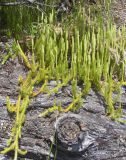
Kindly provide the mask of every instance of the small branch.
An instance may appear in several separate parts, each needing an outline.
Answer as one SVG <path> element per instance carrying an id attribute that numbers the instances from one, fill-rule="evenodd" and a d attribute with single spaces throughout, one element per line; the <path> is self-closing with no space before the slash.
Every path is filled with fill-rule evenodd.
<path id="1" fill-rule="evenodd" d="M 22 5 L 26 5 L 31 6 L 29 5 L 30 3 L 31 2 L 25 1 L 27 2 L 8 2 L 10 3 L 6 2 L 0 2 L 0 6 L 13 6 Z M 53 7 L 54 8 L 58 6 L 56 5 L 46 4 L 38 2 L 34 2 L 33 4 L 41 7 L 45 6 L 48 7 Z M 33 3 L 31 3 L 31 4 L 32 4 Z"/>
<path id="2" fill-rule="evenodd" d="M 10 3 L 4 2 L 0 2 L 0 6 L 14 6 L 26 4 L 29 2 L 8 2 Z"/>

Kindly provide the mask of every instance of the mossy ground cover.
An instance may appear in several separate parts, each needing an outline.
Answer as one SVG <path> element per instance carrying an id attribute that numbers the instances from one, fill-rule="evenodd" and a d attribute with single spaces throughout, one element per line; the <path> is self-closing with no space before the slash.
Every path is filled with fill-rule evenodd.
<path id="1" fill-rule="evenodd" d="M 21 137 L 22 126 L 25 121 L 25 114 L 30 101 L 33 97 L 46 92 L 49 96 L 53 93 L 56 93 L 61 88 L 69 83 L 72 85 L 72 92 L 73 102 L 64 109 L 62 106 L 56 106 L 55 104 L 38 116 L 45 116 L 49 113 L 57 110 L 60 112 L 67 112 L 70 110 L 75 110 L 80 104 L 81 98 L 87 94 L 92 86 L 103 95 L 106 102 L 107 108 L 106 115 L 115 120 L 119 121 L 122 114 L 121 103 L 117 109 L 115 109 L 114 105 L 117 101 L 112 98 L 113 91 L 118 91 L 120 95 L 121 86 L 126 84 L 125 70 L 126 34 L 126 29 L 124 25 L 118 29 L 113 22 L 109 12 L 109 4 L 106 2 L 105 11 L 109 18 L 104 21 L 103 11 L 101 5 L 93 6 L 86 8 L 79 4 L 74 7 L 73 12 L 66 15 L 62 14 L 60 21 L 57 21 L 57 12 L 53 9 L 47 14 L 41 13 L 41 21 L 38 21 L 36 28 L 32 25 L 31 40 L 29 44 L 30 56 L 26 55 L 23 49 L 16 40 L 14 50 L 23 60 L 24 64 L 29 70 L 25 79 L 19 74 L 19 81 L 20 89 L 16 104 L 12 105 L 10 102 L 9 97 L 7 97 L 7 107 L 8 111 L 15 113 L 16 116 L 15 121 L 10 138 L 8 142 L 8 146 L 0 153 L 5 154 L 13 150 L 15 151 L 14 160 L 17 160 L 18 154 L 26 154 L 26 151 L 20 150 L 19 140 Z M 57 80 L 57 86 L 51 90 L 48 89 L 47 84 L 51 80 Z M 80 82 L 85 84 L 80 93 L 77 92 L 77 84 Z M 34 89 L 41 81 L 42 85 L 39 90 Z M 20 13 L 23 15 L 22 9 Z"/>

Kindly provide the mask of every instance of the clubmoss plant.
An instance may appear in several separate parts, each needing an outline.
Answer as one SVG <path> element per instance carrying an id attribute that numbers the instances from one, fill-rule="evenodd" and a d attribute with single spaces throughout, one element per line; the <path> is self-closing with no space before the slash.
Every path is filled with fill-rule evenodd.
<path id="1" fill-rule="evenodd" d="M 95 18 L 93 19 L 94 12 L 91 10 L 94 8 L 85 9 L 81 6 L 79 6 L 78 12 L 74 11 L 74 16 L 70 15 L 68 17 L 71 23 L 70 26 L 68 21 L 60 24 L 60 30 L 56 31 L 59 26 L 56 21 L 56 12 L 52 11 L 49 16 L 46 15 L 42 15 L 42 21 L 39 25 L 38 37 L 34 42 L 32 38 L 32 53 L 30 61 L 22 49 L 18 42 L 17 45 L 17 50 L 18 54 L 23 60 L 25 65 L 29 70 L 25 79 L 20 75 L 19 78 L 20 90 L 18 98 L 16 105 L 11 105 L 8 97 L 7 100 L 7 107 L 8 111 L 14 112 L 16 116 L 15 122 L 9 142 L 8 146 L 1 153 L 5 154 L 13 149 L 15 151 L 15 155 L 14 160 L 16 160 L 18 154 L 25 154 L 26 152 L 21 151 L 19 145 L 19 140 L 21 137 L 21 132 L 22 128 L 25 118 L 25 113 L 32 97 L 44 92 L 51 96 L 52 93 L 56 93 L 61 88 L 67 85 L 71 82 L 72 90 L 73 101 L 67 107 L 63 108 L 61 103 L 60 107 L 55 104 L 45 111 L 37 116 L 45 116 L 49 113 L 54 112 L 56 109 L 60 112 L 67 112 L 70 110 L 75 110 L 80 102 L 82 97 L 89 93 L 91 87 L 93 86 L 103 95 L 107 105 L 107 113 L 112 119 L 123 122 L 119 119 L 122 113 L 121 104 L 116 110 L 114 104 L 116 103 L 112 97 L 113 92 L 117 90 L 117 87 L 121 88 L 121 85 L 126 85 L 125 78 L 125 64 L 124 53 L 126 49 L 126 28 L 124 27 L 118 30 L 111 20 L 106 23 L 99 14 L 96 14 Z M 58 85 L 49 91 L 47 85 L 50 80 L 56 80 L 57 84 Z M 77 93 L 77 85 L 78 81 L 83 82 L 83 87 L 81 92 Z M 35 86 L 41 82 L 43 84 L 39 90 L 35 91 Z M 101 13 L 101 9 L 100 11 L 97 13 Z"/>

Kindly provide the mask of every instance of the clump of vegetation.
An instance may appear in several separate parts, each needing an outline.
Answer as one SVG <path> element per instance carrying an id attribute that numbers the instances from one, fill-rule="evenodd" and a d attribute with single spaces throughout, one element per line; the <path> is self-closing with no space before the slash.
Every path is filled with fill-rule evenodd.
<path id="1" fill-rule="evenodd" d="M 32 6 L 24 5 L 19 5 L 17 6 L 10 6 L 0 7 L 0 12 L 1 16 L 0 21 L 1 24 L 0 25 L 2 32 L 4 32 L 7 36 L 11 37 L 12 36 L 16 38 L 16 39 L 20 39 L 24 37 L 24 35 L 27 35 L 31 33 L 32 31 L 32 23 L 34 22 L 36 23 L 40 21 L 41 14 L 41 10 L 38 10 L 38 9 L 34 7 L 34 10 Z M 7 1 L 3 0 L 2 2 L 8 2 L 9 4 L 8 0 Z M 13 2 L 15 1 L 11 1 L 9 2 Z"/>
<path id="2" fill-rule="evenodd" d="M 94 6 L 89 7 L 87 10 L 79 4 L 77 10 L 75 9 L 73 14 L 71 14 L 67 17 L 68 21 L 63 17 L 60 23 L 56 21 L 56 13 L 53 9 L 49 16 L 42 14 L 41 21 L 38 25 L 38 36 L 35 41 L 33 38 L 31 44 L 31 50 L 32 52 L 30 61 L 27 57 L 19 44 L 17 42 L 16 50 L 19 56 L 21 56 L 26 66 L 29 70 L 26 79 L 23 79 L 23 77 L 19 76 L 20 91 L 16 105 L 11 105 L 8 97 L 7 100 L 7 107 L 8 111 L 16 113 L 15 123 L 12 129 L 12 133 L 7 147 L 1 153 L 5 154 L 13 149 L 15 152 L 14 160 L 18 159 L 17 158 L 18 154 L 25 154 L 27 151 L 21 151 L 19 145 L 19 139 L 21 138 L 21 134 L 22 126 L 25 120 L 25 113 L 29 104 L 31 98 L 43 92 L 45 92 L 50 95 L 57 92 L 61 87 L 65 86 L 71 81 L 72 87 L 73 102 L 64 109 L 61 103 L 61 106 L 57 106 L 55 105 L 48 109 L 39 116 L 45 116 L 49 113 L 55 110 L 59 110 L 61 112 L 68 112 L 69 110 L 76 109 L 77 103 L 78 105 L 82 97 L 86 95 L 89 91 L 92 85 L 96 87 L 94 88 L 104 96 L 107 106 L 107 114 L 113 119 L 118 121 L 121 116 L 121 104 L 117 110 L 114 106 L 115 102 L 112 98 L 112 94 L 125 83 L 125 62 L 124 53 L 126 49 L 126 28 L 122 26 L 123 27 L 117 30 L 117 29 L 110 18 L 106 23 L 101 15 L 102 11 L 101 12 L 100 7 L 98 11 Z M 51 80 L 56 80 L 58 85 L 50 91 L 47 87 L 47 83 Z M 80 93 L 77 93 L 77 82 L 80 81 L 84 83 L 84 87 Z M 35 86 L 41 82 L 43 82 L 42 87 L 37 91 L 35 91 Z M 95 17 L 93 16 L 95 12 Z M 59 81 L 62 83 L 58 83 Z"/>

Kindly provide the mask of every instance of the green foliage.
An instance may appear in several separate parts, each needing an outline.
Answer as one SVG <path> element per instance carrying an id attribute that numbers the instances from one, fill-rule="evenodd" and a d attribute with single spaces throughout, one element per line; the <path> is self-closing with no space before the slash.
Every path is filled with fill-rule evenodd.
<path id="1" fill-rule="evenodd" d="M 10 45 L 6 44 L 6 50 L 7 54 L 3 55 L 5 54 L 2 55 L 2 60 L 1 64 L 3 65 L 10 59 L 15 59 L 17 56 L 17 52 L 16 54 L 15 49 L 17 48 L 17 44 L 18 43 L 14 42 L 11 47 L 12 47 L 10 50 Z"/>
<path id="2" fill-rule="evenodd" d="M 25 113 L 27 107 L 29 103 L 29 99 L 27 95 L 23 100 L 21 105 L 21 95 L 19 95 L 15 108 L 16 108 L 16 117 L 14 126 L 13 126 L 10 138 L 8 142 L 8 147 L 6 148 L 2 151 L 1 150 L 1 154 L 5 154 L 13 150 L 15 151 L 14 160 L 17 160 L 18 153 L 24 155 L 28 152 L 27 151 L 23 151 L 19 149 L 19 139 L 21 138 L 21 134 L 22 124 L 24 123 Z M 8 102 L 7 101 L 8 106 L 10 105 L 9 102 L 10 103 L 8 99 Z M 10 109 L 9 110 L 10 112 Z"/>
<path id="3" fill-rule="evenodd" d="M 39 11 L 35 8 L 34 9 L 30 7 L 21 5 L 19 6 L 8 6 L 0 8 L 1 16 L 1 29 L 6 30 L 6 34 L 9 36 L 13 36 L 12 35 L 17 39 L 20 39 L 25 34 L 31 33 L 32 29 L 32 23 L 35 22 L 39 22 L 39 17 L 40 19 L 41 12 Z"/>

